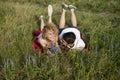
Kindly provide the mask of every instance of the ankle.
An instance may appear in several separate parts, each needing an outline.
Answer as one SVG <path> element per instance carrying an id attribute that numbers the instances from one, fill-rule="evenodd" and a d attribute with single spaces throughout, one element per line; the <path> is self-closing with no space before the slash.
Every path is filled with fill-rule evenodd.
<path id="1" fill-rule="evenodd" d="M 39 18 L 40 21 L 43 21 L 43 17 L 42 14 Z"/>
<path id="2" fill-rule="evenodd" d="M 71 12 L 74 12 L 76 10 L 74 9 L 70 9 Z"/>
<path id="3" fill-rule="evenodd" d="M 62 11 L 65 12 L 66 12 L 66 9 L 62 8 Z"/>

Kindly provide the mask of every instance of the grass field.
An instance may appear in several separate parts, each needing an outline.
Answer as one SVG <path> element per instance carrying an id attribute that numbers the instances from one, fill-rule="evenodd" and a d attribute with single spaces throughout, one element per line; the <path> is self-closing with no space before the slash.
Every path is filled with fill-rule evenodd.
<path id="1" fill-rule="evenodd" d="M 120 31 L 120 1 L 118 0 L 57 0 L 4 0 L 0 0 L 0 80 L 119 80 L 120 76 Z M 32 33 L 35 30 L 39 28 L 39 23 L 40 25 L 39 19 L 38 21 L 40 14 L 44 16 L 46 23 L 48 18 L 47 13 L 47 7 L 49 4 L 53 5 L 54 12 L 53 13 L 53 22 L 57 25 L 58 25 L 61 13 L 62 12 L 61 5 L 62 2 L 75 5 L 77 7 L 76 14 L 78 23 L 78 27 L 82 33 L 90 47 L 90 51 L 86 51 L 78 52 L 75 51 L 66 53 L 60 53 L 52 57 L 49 57 L 43 54 L 41 55 L 37 54 L 33 49 L 31 45 L 32 39 L 33 38 Z M 70 20 L 70 13 L 68 10 L 66 17 L 66 23 L 69 24 Z"/>

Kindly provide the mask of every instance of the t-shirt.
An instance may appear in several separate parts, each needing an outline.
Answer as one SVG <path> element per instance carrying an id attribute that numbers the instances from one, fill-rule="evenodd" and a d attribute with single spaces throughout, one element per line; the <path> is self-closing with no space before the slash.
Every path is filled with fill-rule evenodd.
<path id="1" fill-rule="evenodd" d="M 80 31 L 75 27 L 67 27 L 69 28 L 64 28 L 60 30 L 59 37 L 59 39 L 62 39 L 63 34 L 69 32 L 73 32 L 75 34 L 76 38 L 74 42 L 74 46 L 70 49 L 77 49 L 81 51 L 82 50 L 85 48 L 85 43 L 82 38 Z"/>

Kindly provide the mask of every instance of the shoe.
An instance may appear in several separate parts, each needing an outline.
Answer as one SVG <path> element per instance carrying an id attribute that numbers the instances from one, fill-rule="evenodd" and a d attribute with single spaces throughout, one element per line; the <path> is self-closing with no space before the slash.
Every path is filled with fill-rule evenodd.
<path id="1" fill-rule="evenodd" d="M 52 16 L 53 10 L 52 5 L 48 5 L 48 16 Z"/>
<path id="2" fill-rule="evenodd" d="M 64 10 L 68 9 L 68 5 L 64 3 L 62 3 L 62 9 L 66 9 Z"/>
<path id="3" fill-rule="evenodd" d="M 71 5 L 69 5 L 69 7 L 70 11 L 71 9 L 75 10 L 77 8 L 75 6 Z"/>

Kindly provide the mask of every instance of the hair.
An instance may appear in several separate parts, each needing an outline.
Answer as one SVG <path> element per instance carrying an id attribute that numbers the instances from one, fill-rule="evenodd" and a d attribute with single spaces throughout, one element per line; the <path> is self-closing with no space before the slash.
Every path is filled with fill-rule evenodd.
<path id="1" fill-rule="evenodd" d="M 74 43 L 74 42 L 76 38 L 75 34 L 72 32 L 66 32 L 68 33 L 64 33 L 62 38 L 69 44 Z"/>
<path id="2" fill-rule="evenodd" d="M 42 37 L 46 39 L 47 37 L 46 33 L 49 31 L 53 31 L 56 36 L 56 41 L 58 41 L 58 30 L 55 24 L 51 23 L 46 23 L 42 31 Z"/>

